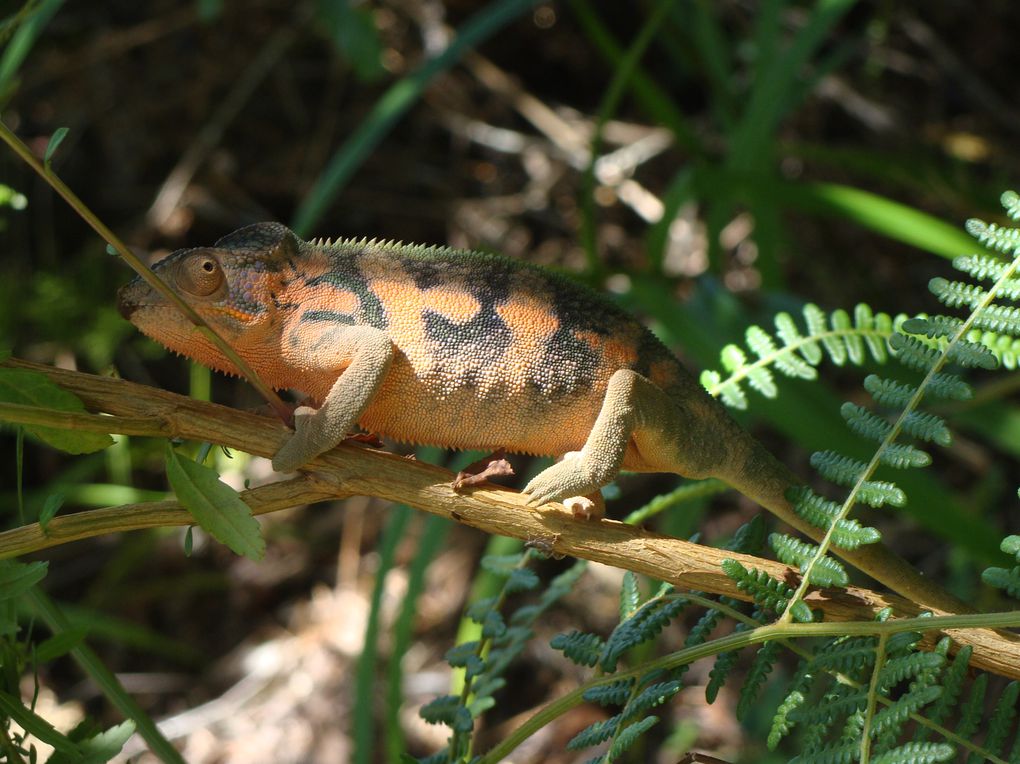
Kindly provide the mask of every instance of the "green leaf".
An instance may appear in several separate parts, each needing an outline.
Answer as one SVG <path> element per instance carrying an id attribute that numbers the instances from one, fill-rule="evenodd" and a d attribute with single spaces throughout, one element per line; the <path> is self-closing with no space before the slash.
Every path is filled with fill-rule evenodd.
<path id="1" fill-rule="evenodd" d="M 633 572 L 629 570 L 625 572 L 621 589 L 619 611 L 621 620 L 628 618 L 635 612 L 640 602 L 640 594 L 637 577 Z"/>
<path id="2" fill-rule="evenodd" d="M 28 563 L 22 563 L 11 560 L 1 560 L 0 565 L 0 601 L 17 597 L 44 578 L 47 572 L 48 563 L 39 561 Z"/>
<path id="3" fill-rule="evenodd" d="M 40 664 L 45 664 L 65 655 L 80 644 L 88 633 L 87 629 L 83 627 L 76 627 L 60 633 L 40 643 L 35 649 L 35 660 Z"/>
<path id="4" fill-rule="evenodd" d="M 47 525 L 57 513 L 66 499 L 62 493 L 53 493 L 47 497 L 40 512 L 38 522 L 44 533 L 46 532 Z"/>
<path id="5" fill-rule="evenodd" d="M 27 732 L 58 751 L 73 756 L 75 761 L 80 761 L 79 750 L 77 745 L 58 731 L 48 722 L 23 705 L 20 699 L 0 690 L 0 718 L 6 717 L 15 721 Z"/>
<path id="6" fill-rule="evenodd" d="M 445 695 L 437 698 L 424 705 L 419 711 L 419 715 L 429 724 L 443 724 L 458 732 L 465 733 L 471 731 L 473 725 L 473 721 L 468 709 L 461 704 L 459 697 L 452 695 Z"/>
<path id="7" fill-rule="evenodd" d="M 376 81 L 386 73 L 381 61 L 382 43 L 370 8 L 356 7 L 348 0 L 340 0 L 340 2 L 319 2 L 317 9 L 318 19 L 325 27 L 337 50 L 342 53 L 351 65 L 358 79 L 364 82 Z"/>
<path id="8" fill-rule="evenodd" d="M 131 720 L 127 720 L 78 744 L 85 756 L 84 762 L 97 764 L 108 761 L 120 752 L 127 740 L 134 734 L 137 725 Z"/>
<path id="9" fill-rule="evenodd" d="M 0 401 L 46 408 L 67 412 L 85 413 L 84 404 L 76 396 L 60 387 L 43 374 L 31 371 L 7 368 L 0 368 Z M 32 426 L 25 426 L 26 431 L 53 447 L 71 454 L 81 454 L 95 452 L 112 445 L 113 439 L 107 434 Z"/>
<path id="10" fill-rule="evenodd" d="M 44 165 L 48 168 L 55 153 L 69 132 L 69 128 L 65 127 L 60 127 L 55 130 L 51 136 L 44 154 Z"/>
<path id="11" fill-rule="evenodd" d="M 197 463 L 175 451 L 168 442 L 166 449 L 166 469 L 170 483 L 182 505 L 193 515 L 200 526 L 215 538 L 236 553 L 257 560 L 261 559 L 265 550 L 265 543 L 262 537 L 259 524 L 252 515 L 251 510 L 241 499 L 238 493 L 221 481 L 214 470 Z"/>

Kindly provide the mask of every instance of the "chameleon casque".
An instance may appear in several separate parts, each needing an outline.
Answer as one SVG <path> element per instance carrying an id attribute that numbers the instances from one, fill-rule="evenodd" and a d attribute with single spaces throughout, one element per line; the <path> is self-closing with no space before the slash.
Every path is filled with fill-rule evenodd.
<path id="1" fill-rule="evenodd" d="M 497 450 L 562 457 L 523 488 L 531 505 L 593 495 L 621 471 L 672 472 L 691 478 L 718 477 L 807 534 L 814 530 L 796 515 L 784 495 L 798 480 L 725 411 L 642 324 L 600 294 L 537 266 L 489 254 L 367 240 L 303 241 L 280 223 L 260 223 L 236 230 L 209 247 L 178 250 L 153 266 L 156 273 L 203 317 L 268 384 L 303 391 L 313 405 L 295 409 L 295 433 L 271 460 L 276 471 L 293 471 L 341 442 L 355 426 L 399 441 L 464 449 Z M 119 311 L 142 331 L 165 346 L 217 370 L 238 374 L 238 369 L 166 299 L 137 277 L 119 291 Z M 890 588 L 926 607 L 960 613 L 969 609 L 878 542 L 840 554 Z"/>
<path id="2" fill-rule="evenodd" d="M 533 505 L 594 494 L 620 471 L 671 472 L 694 478 L 716 476 L 758 500 L 780 498 L 791 480 L 783 467 L 712 399 L 650 331 L 603 296 L 552 272 L 496 255 L 364 240 L 302 242 L 282 224 L 258 223 L 228 234 L 211 247 L 177 250 L 153 269 L 219 333 L 268 385 L 302 391 L 318 409 L 303 405 L 295 411 L 295 435 L 272 459 L 276 471 L 293 471 L 342 441 L 357 423 L 368 432 L 410 443 L 566 457 L 537 475 L 524 489 Z M 120 291 L 120 311 L 144 333 L 171 349 L 215 369 L 236 374 L 238 370 L 176 309 L 138 277 Z"/>

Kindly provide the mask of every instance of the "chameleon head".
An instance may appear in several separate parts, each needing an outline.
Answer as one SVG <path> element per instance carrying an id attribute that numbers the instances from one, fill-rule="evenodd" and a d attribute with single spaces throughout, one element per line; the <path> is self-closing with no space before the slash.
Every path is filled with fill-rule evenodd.
<path id="1" fill-rule="evenodd" d="M 177 250 L 153 266 L 154 272 L 243 356 L 247 345 L 256 350 L 264 332 L 270 330 L 279 308 L 275 299 L 283 273 L 292 268 L 300 244 L 291 230 L 277 223 L 259 223 L 235 231 L 209 247 Z M 118 290 L 118 310 L 144 333 L 170 349 L 217 369 L 234 372 L 233 367 L 181 311 L 139 276 Z"/>

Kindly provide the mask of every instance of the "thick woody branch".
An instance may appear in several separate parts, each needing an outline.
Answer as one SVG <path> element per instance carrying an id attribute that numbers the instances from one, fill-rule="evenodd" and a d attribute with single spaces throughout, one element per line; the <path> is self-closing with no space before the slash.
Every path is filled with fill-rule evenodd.
<path id="1" fill-rule="evenodd" d="M 256 514 L 351 495 L 367 495 L 402 503 L 492 533 L 537 542 L 552 552 L 600 562 L 671 582 L 680 588 L 748 599 L 718 567 L 724 559 L 736 559 L 749 568 L 761 569 L 795 587 L 799 574 L 781 563 L 694 544 L 610 520 L 582 522 L 556 503 L 533 509 L 515 490 L 484 486 L 453 492 L 450 471 L 385 452 L 345 444 L 313 461 L 314 475 L 259 487 L 241 494 Z M 39 371 L 81 398 L 89 410 L 114 416 L 63 415 L 66 426 L 115 433 L 178 437 L 212 442 L 260 456 L 272 456 L 290 434 L 278 421 L 117 379 L 88 375 L 9 359 L 4 365 Z M 192 524 L 193 520 L 176 502 L 160 502 L 90 511 L 51 519 L 45 532 L 35 524 L 0 534 L 0 559 L 86 537 L 146 527 Z M 919 615 L 919 607 L 904 598 L 856 587 L 839 590 L 815 590 L 805 599 L 809 606 L 823 610 L 828 620 L 869 620 L 877 610 L 889 606 L 900 616 Z M 974 645 L 973 665 L 1014 678 L 1020 678 L 1020 639 L 1012 634 L 985 629 L 951 631 L 957 643 Z M 56 425 L 37 409 L 3 404 L 0 408 L 0 419 L 27 424 Z"/>

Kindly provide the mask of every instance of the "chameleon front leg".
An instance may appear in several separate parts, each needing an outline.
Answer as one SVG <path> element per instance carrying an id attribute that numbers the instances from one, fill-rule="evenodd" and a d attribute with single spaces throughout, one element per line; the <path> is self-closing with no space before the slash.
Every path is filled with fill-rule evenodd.
<path id="1" fill-rule="evenodd" d="M 295 410 L 295 433 L 272 459 L 273 468 L 280 472 L 294 471 L 320 454 L 333 448 L 343 440 L 363 413 L 380 386 L 392 363 L 394 348 L 389 336 L 380 330 L 365 326 L 345 326 L 331 330 L 316 341 L 317 353 L 313 363 L 324 370 L 343 368 L 318 410 L 303 405 Z"/>

